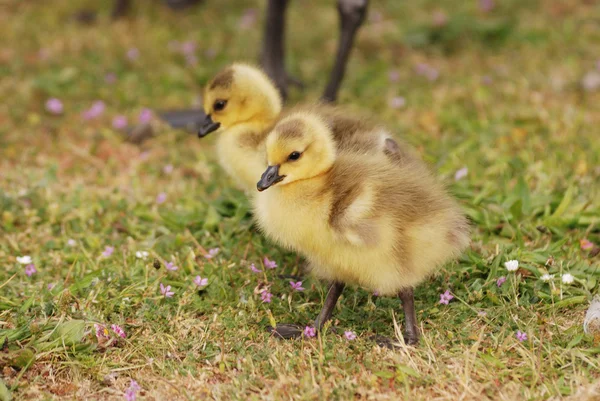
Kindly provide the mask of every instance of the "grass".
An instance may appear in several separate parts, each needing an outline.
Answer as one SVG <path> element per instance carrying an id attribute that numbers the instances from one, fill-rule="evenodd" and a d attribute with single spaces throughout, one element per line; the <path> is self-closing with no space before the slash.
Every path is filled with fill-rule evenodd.
<path id="1" fill-rule="evenodd" d="M 87 26 L 74 22 L 72 1 L 58 0 L 49 5 L 38 2 L 12 2 L 0 10 L 0 210 L 0 380 L 15 399 L 121 399 L 133 378 L 141 385 L 140 399 L 304 400 L 419 399 L 597 399 L 600 393 L 599 340 L 583 332 L 582 320 L 590 299 L 597 293 L 600 262 L 595 250 L 581 250 L 580 239 L 600 245 L 600 140 L 600 91 L 581 88 L 582 77 L 595 69 L 600 55 L 599 7 L 590 1 L 502 1 L 490 14 L 479 10 L 475 1 L 373 2 L 369 20 L 360 33 L 339 101 L 372 112 L 413 145 L 448 184 L 474 223 L 472 246 L 458 262 L 446 266 L 416 290 L 417 315 L 424 331 L 420 345 L 392 351 L 378 348 L 368 339 L 374 333 L 393 336 L 403 319 L 398 299 L 376 297 L 360 288 L 347 288 L 336 309 L 333 325 L 340 331 L 353 330 L 359 337 L 351 342 L 331 331 L 317 339 L 283 342 L 269 337 L 264 329 L 271 321 L 309 323 L 319 311 L 325 294 L 325 285 L 305 277 L 305 292 L 293 292 L 282 274 L 299 274 L 302 261 L 261 237 L 253 228 L 247 202 L 216 164 L 212 141 L 173 131 L 154 121 L 156 137 L 139 146 L 125 143 L 110 121 L 120 113 L 134 123 L 143 106 L 156 110 L 193 105 L 205 80 L 233 60 L 254 60 L 258 53 L 264 2 L 251 1 L 259 20 L 239 25 L 246 10 L 237 2 L 208 0 L 201 6 L 179 14 L 167 11 L 157 2 L 137 2 L 135 16 L 112 24 L 105 2 L 94 25 Z M 306 82 L 305 92 L 292 92 L 292 102 L 316 99 L 325 84 L 336 44 L 336 12 L 331 1 L 291 2 L 288 42 L 289 70 Z M 97 343 L 93 324 L 121 325 L 128 335 L 106 348 Z M 181 53 L 169 50 L 169 42 L 196 40 L 197 66 L 189 66 Z M 83 120 L 80 114 L 101 98 L 107 109 L 97 120 Z M 280 266 L 257 275 L 249 270 L 250 262 L 260 267 L 265 254 Z M 54 96 L 64 103 L 64 113 L 54 116 L 44 109 L 45 102 Z M 38 271 L 29 278 L 16 256 L 30 255 Z M 416 73 L 423 62 L 440 74 L 434 81 Z M 153 259 L 178 265 L 178 271 L 153 268 Z M 267 286 L 274 295 L 272 303 L 263 304 L 258 291 Z M 503 262 L 518 258 L 521 268 L 515 273 L 507 272 Z M 439 304 L 439 295 L 449 289 L 456 297 L 447 305 Z M 167 299 L 160 294 L 159 283 L 171 286 L 176 295 Z M 192 281 L 197 274 L 210 280 L 200 291 Z M 436 11 L 445 13 L 447 21 L 440 26 L 432 23 Z M 405 107 L 389 107 L 396 96 L 405 97 Z M 454 172 L 467 166 L 467 176 L 455 182 Z M 561 283 L 562 273 L 575 275 L 574 284 Z M 125 55 L 134 46 L 140 58 L 130 61 Z M 205 259 L 207 249 L 220 248 L 217 257 Z M 137 250 L 150 252 L 146 261 L 135 257 Z M 529 339 L 519 343 L 514 333 L 524 331 Z M 116 248 L 110 257 L 101 256 L 107 245 Z M 557 275 L 550 283 L 539 279 L 545 273 Z M 115 83 L 105 83 L 107 73 L 115 74 Z M 160 192 L 167 194 L 165 203 L 155 201 Z M 500 288 L 495 282 L 502 275 L 508 279 Z M 0 400 L 7 397 L 0 383 Z"/>

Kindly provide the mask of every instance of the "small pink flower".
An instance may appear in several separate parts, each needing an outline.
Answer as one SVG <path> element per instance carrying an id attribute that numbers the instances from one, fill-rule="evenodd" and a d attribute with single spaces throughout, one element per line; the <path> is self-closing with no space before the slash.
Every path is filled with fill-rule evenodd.
<path id="1" fill-rule="evenodd" d="M 442 27 L 448 24 L 448 17 L 446 13 L 440 10 L 438 10 L 433 12 L 432 19 L 434 27 Z"/>
<path id="2" fill-rule="evenodd" d="M 261 298 L 264 304 L 265 303 L 270 303 L 272 298 L 272 294 L 268 291 L 266 290 L 261 293 Z"/>
<path id="3" fill-rule="evenodd" d="M 310 326 L 306 326 L 303 333 L 304 333 L 304 336 L 308 338 L 311 338 L 316 336 L 316 330 L 315 328 Z"/>
<path id="4" fill-rule="evenodd" d="M 89 120 L 94 119 L 100 116 L 104 113 L 105 109 L 105 103 L 102 101 L 95 101 L 89 109 L 84 112 L 82 116 L 85 120 Z"/>
<path id="5" fill-rule="evenodd" d="M 109 257 L 113 254 L 114 250 L 114 247 L 110 246 L 106 246 L 104 251 L 102 252 L 102 256 L 105 257 Z"/>
<path id="6" fill-rule="evenodd" d="M 406 104 L 406 100 L 404 97 L 400 96 L 395 96 L 397 97 L 393 97 L 390 101 L 389 104 L 391 108 L 396 109 L 403 108 Z"/>
<path id="7" fill-rule="evenodd" d="M 117 78 L 115 74 L 113 73 L 107 73 L 106 75 L 105 73 L 104 79 L 105 83 L 109 84 L 113 84 L 116 82 Z"/>
<path id="8" fill-rule="evenodd" d="M 138 120 L 140 124 L 147 124 L 151 121 L 153 116 L 153 112 L 149 109 L 147 108 L 143 108 L 145 109 L 142 109 L 139 115 Z"/>
<path id="9" fill-rule="evenodd" d="M 138 383 L 134 380 L 132 379 L 130 383 L 130 387 L 129 388 L 137 392 L 141 390 L 141 388 Z"/>
<path id="10" fill-rule="evenodd" d="M 136 48 L 130 48 L 127 52 L 127 58 L 132 61 L 133 61 L 139 58 L 140 53 L 138 49 Z"/>
<path id="11" fill-rule="evenodd" d="M 181 44 L 179 48 L 182 54 L 187 55 L 187 56 L 192 55 L 196 52 L 196 42 L 192 41 L 188 41 L 181 43 Z"/>
<path id="12" fill-rule="evenodd" d="M 249 8 L 244 11 L 244 12 L 239 22 L 238 27 L 242 30 L 246 30 L 252 28 L 255 24 L 257 20 L 258 14 L 256 9 L 254 8 Z"/>
<path id="13" fill-rule="evenodd" d="M 390 70 L 388 74 L 388 79 L 392 82 L 398 82 L 400 78 L 400 74 L 399 71 L 394 69 L 395 70 Z"/>
<path id="14" fill-rule="evenodd" d="M 70 247 L 73 247 L 77 245 L 77 243 L 74 239 L 70 239 L 67 241 L 67 245 Z"/>
<path id="15" fill-rule="evenodd" d="M 120 116 L 115 116 L 112 121 L 112 125 L 114 129 L 121 130 L 125 129 L 128 125 L 127 117 L 126 117 L 122 115 L 118 115 Z"/>
<path id="16" fill-rule="evenodd" d="M 62 114 L 64 109 L 63 103 L 58 99 L 56 98 L 51 98 L 46 102 L 45 106 L 47 111 L 53 114 Z"/>
<path id="17" fill-rule="evenodd" d="M 496 282 L 497 286 L 500 287 L 506 282 L 506 277 L 504 276 L 502 276 L 498 278 Z"/>
<path id="18" fill-rule="evenodd" d="M 431 66 L 425 63 L 419 63 L 415 66 L 415 70 L 417 74 L 425 77 L 429 80 L 431 81 L 435 81 L 439 77 L 439 73 L 438 70 Z"/>
<path id="19" fill-rule="evenodd" d="M 302 281 L 295 282 L 291 281 L 290 282 L 290 286 L 296 291 L 303 291 L 304 289 L 302 286 Z"/>
<path id="20" fill-rule="evenodd" d="M 213 249 L 209 249 L 208 253 L 203 256 L 207 259 L 211 259 L 216 256 L 219 252 L 219 248 L 211 248 Z"/>
<path id="21" fill-rule="evenodd" d="M 345 333 L 344 335 L 347 340 L 353 340 L 357 338 L 356 334 L 352 331 L 345 331 Z"/>
<path id="22" fill-rule="evenodd" d="M 373 296 L 377 297 L 380 296 L 379 290 L 378 292 L 377 290 L 373 292 Z"/>
<path id="23" fill-rule="evenodd" d="M 455 181 L 458 181 L 466 177 L 468 173 L 468 168 L 466 167 L 464 167 L 456 171 L 454 178 L 455 178 Z"/>
<path id="24" fill-rule="evenodd" d="M 136 401 L 137 395 L 136 391 L 135 391 L 130 388 L 125 391 L 124 397 L 126 401 Z"/>
<path id="25" fill-rule="evenodd" d="M 112 323 L 111 328 L 119 337 L 126 338 L 126 334 L 124 330 L 118 325 Z"/>
<path id="26" fill-rule="evenodd" d="M 276 262 L 272 260 L 270 260 L 266 255 L 263 260 L 264 266 L 269 269 L 273 269 L 277 267 L 278 266 Z"/>
<path id="27" fill-rule="evenodd" d="M 522 342 L 527 340 L 528 338 L 527 334 L 525 332 L 517 331 L 516 333 L 516 337 L 518 341 Z"/>
<path id="28" fill-rule="evenodd" d="M 594 247 L 594 243 L 593 243 L 587 239 L 581 239 L 580 242 L 580 246 L 582 250 L 586 250 L 591 249 Z"/>
<path id="29" fill-rule="evenodd" d="M 207 278 L 203 278 L 199 275 L 195 277 L 194 282 L 198 287 L 202 287 L 207 285 L 208 284 L 208 280 Z"/>
<path id="30" fill-rule="evenodd" d="M 168 262 L 165 266 L 166 269 L 170 271 L 174 271 L 178 270 L 178 266 L 177 266 L 173 263 L 172 262 Z"/>
<path id="31" fill-rule="evenodd" d="M 171 287 L 170 285 L 164 286 L 163 283 L 160 283 L 160 289 L 161 293 L 165 298 L 169 298 L 173 296 L 175 292 L 171 291 Z"/>
<path id="32" fill-rule="evenodd" d="M 34 264 L 28 264 L 25 268 L 25 274 L 29 277 L 30 277 L 37 272 L 37 271 Z"/>
<path id="33" fill-rule="evenodd" d="M 258 269 L 257 269 L 254 263 L 253 262 L 250 266 L 251 271 L 255 273 L 260 273 L 263 271 Z"/>
<path id="34" fill-rule="evenodd" d="M 55 283 L 50 283 L 48 285 L 47 283 L 47 288 L 50 292 L 56 285 Z"/>
<path id="35" fill-rule="evenodd" d="M 440 294 L 440 299 L 439 303 L 448 305 L 449 303 L 454 297 L 450 292 L 449 290 L 446 290 L 445 293 Z"/>
<path id="36" fill-rule="evenodd" d="M 196 56 L 194 55 L 187 55 L 185 56 L 186 64 L 189 66 L 193 66 L 197 65 L 198 60 Z"/>
<path id="37" fill-rule="evenodd" d="M 95 332 L 98 342 L 104 342 L 109 339 L 110 339 L 110 334 L 104 325 L 96 324 L 94 324 Z"/>
<path id="38" fill-rule="evenodd" d="M 495 4 L 494 0 L 479 0 L 479 7 L 481 11 L 486 12 L 486 13 L 491 11 L 495 8 Z"/>
<path id="39" fill-rule="evenodd" d="M 165 202 L 167 197 L 166 193 L 162 192 L 158 194 L 156 198 L 156 202 L 157 204 L 161 204 Z"/>
<path id="40" fill-rule="evenodd" d="M 163 167 L 163 172 L 166 174 L 170 174 L 172 173 L 174 169 L 173 165 L 169 164 L 168 164 Z"/>

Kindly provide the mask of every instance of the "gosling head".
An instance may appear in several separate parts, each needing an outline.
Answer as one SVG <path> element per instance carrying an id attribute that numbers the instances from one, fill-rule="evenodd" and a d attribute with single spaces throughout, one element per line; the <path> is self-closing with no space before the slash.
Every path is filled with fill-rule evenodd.
<path id="1" fill-rule="evenodd" d="M 197 136 L 202 137 L 220 129 L 226 130 L 239 124 L 252 123 L 257 124 L 261 129 L 270 126 L 281 112 L 282 104 L 280 94 L 272 82 L 260 69 L 244 64 L 234 64 L 219 72 L 205 87 L 203 99 L 203 105 L 206 116 Z"/>
<path id="2" fill-rule="evenodd" d="M 318 116 L 304 113 L 295 113 L 280 121 L 266 139 L 266 147 L 268 167 L 257 184 L 258 191 L 262 191 L 276 184 L 285 185 L 301 180 L 309 179 L 327 172 L 332 166 L 335 160 L 336 152 L 331 130 Z"/>

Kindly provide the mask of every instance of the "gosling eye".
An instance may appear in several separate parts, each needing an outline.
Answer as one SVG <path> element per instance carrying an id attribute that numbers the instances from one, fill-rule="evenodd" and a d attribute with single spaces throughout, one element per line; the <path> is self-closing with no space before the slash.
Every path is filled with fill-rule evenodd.
<path id="1" fill-rule="evenodd" d="M 299 159 L 303 153 L 295 151 L 288 156 L 288 160 L 291 161 L 295 161 Z"/>
<path id="2" fill-rule="evenodd" d="M 227 100 L 225 100 L 219 99 L 214 102 L 213 108 L 215 111 L 219 111 L 223 110 L 226 106 L 227 104 Z"/>

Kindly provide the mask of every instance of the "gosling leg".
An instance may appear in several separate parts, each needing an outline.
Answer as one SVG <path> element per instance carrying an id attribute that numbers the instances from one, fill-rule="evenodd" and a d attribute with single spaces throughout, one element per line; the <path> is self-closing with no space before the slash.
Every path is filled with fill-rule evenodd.
<path id="1" fill-rule="evenodd" d="M 334 66 L 331 73 L 329 82 L 322 97 L 325 102 L 335 102 L 337 98 L 337 94 L 345 73 L 347 63 L 353 44 L 356 33 L 364 21 L 367 11 L 369 0 L 338 0 L 338 11 L 340 23 L 340 37 Z"/>
<path id="2" fill-rule="evenodd" d="M 399 296 L 401 300 L 405 316 L 405 333 L 404 338 L 406 343 L 410 345 L 418 344 L 419 340 L 419 332 L 415 309 L 414 302 L 414 292 L 412 288 L 407 288 L 409 289 L 404 289 L 399 292 Z"/>
<path id="3" fill-rule="evenodd" d="M 339 298 L 343 291 L 345 284 L 338 282 L 333 282 L 330 286 L 325 302 L 321 311 L 315 321 L 314 326 L 317 331 L 321 330 L 326 322 L 330 319 L 333 313 L 333 310 Z M 293 324 L 279 324 L 274 328 L 270 326 L 266 329 L 271 333 L 278 338 L 287 339 L 298 338 L 302 336 L 304 329 L 302 326 Z"/>

